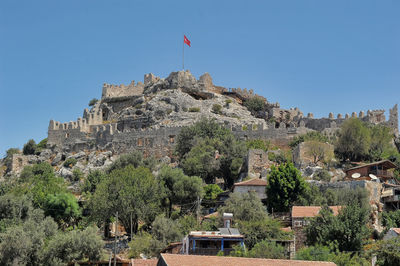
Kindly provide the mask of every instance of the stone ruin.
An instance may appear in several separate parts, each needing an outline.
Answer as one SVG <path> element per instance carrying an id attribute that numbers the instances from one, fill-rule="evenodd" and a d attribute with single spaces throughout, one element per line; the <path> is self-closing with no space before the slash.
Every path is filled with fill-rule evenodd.
<path id="1" fill-rule="evenodd" d="M 151 73 L 144 76 L 144 82 L 132 82 L 129 86 L 104 84 L 102 92 L 102 98 L 90 109 L 85 109 L 81 118 L 67 123 L 61 123 L 51 119 L 48 130 L 48 145 L 71 151 L 102 149 L 120 153 L 136 149 L 142 150 L 146 153 L 155 155 L 160 157 L 172 155 L 173 148 L 181 127 L 177 126 L 158 125 L 153 117 L 143 116 L 139 118 L 124 118 L 125 109 L 146 104 L 145 100 L 164 90 L 180 90 L 198 100 L 214 99 L 218 94 L 230 98 L 240 104 L 252 97 L 258 97 L 263 99 L 265 103 L 265 109 L 261 116 L 267 123 L 248 126 L 245 121 L 241 127 L 223 124 L 230 129 L 240 139 L 266 139 L 279 144 L 285 145 L 295 136 L 314 130 L 330 134 L 336 131 L 345 120 L 351 118 L 346 114 L 345 118 L 339 113 L 335 119 L 333 113 L 329 113 L 328 118 L 315 118 L 311 112 L 305 117 L 298 108 L 284 109 L 280 107 L 279 103 L 270 103 L 263 97 L 255 94 L 253 90 L 241 89 L 228 89 L 214 85 L 211 77 L 207 72 L 197 80 L 189 71 L 172 72 L 166 79 L 157 77 Z M 374 124 L 382 124 L 391 127 L 398 137 L 398 108 L 396 104 L 391 110 L 387 121 L 383 110 L 368 111 L 365 116 L 363 111 L 359 113 L 358 117 L 363 120 Z M 357 113 L 353 112 L 352 117 L 357 117 Z"/>

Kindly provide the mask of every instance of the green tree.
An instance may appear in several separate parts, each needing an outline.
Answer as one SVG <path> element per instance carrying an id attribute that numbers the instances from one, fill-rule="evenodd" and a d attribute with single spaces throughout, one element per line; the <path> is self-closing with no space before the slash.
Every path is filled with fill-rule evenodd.
<path id="1" fill-rule="evenodd" d="M 386 227 L 387 228 L 399 228 L 400 226 L 400 210 L 395 210 L 397 211 L 385 211 L 381 213 L 381 217 L 382 225 Z"/>
<path id="2" fill-rule="evenodd" d="M 285 257 L 285 248 L 281 245 L 267 240 L 263 240 L 255 245 L 249 252 L 248 255 L 249 257 L 258 258 L 279 259 L 284 259 Z"/>
<path id="3" fill-rule="evenodd" d="M 41 254 L 44 247 L 44 243 L 56 233 L 57 229 L 57 224 L 49 217 L 45 217 L 42 210 L 36 209 L 31 212 L 29 219 L 28 219 L 22 223 L 8 227 L 4 233 L 0 233 L 0 265 L 42 265 Z"/>
<path id="4" fill-rule="evenodd" d="M 229 197 L 225 202 L 225 206 L 220 207 L 217 211 L 221 214 L 226 213 L 233 213 L 235 220 L 247 221 L 258 220 L 263 220 L 267 217 L 267 213 L 266 209 L 259 198 L 256 193 L 252 191 L 248 193 L 231 193 Z"/>
<path id="5" fill-rule="evenodd" d="M 138 229 L 139 221 L 149 224 L 152 222 L 159 210 L 160 202 L 160 188 L 156 180 L 148 168 L 141 167 L 135 168 L 131 165 L 121 169 L 116 169 L 109 174 L 108 178 L 101 181 L 92 197 L 89 199 L 89 206 L 92 212 L 92 217 L 98 221 L 108 222 L 115 214 L 116 210 L 118 210 L 119 219 L 128 232 L 132 229 L 135 234 Z"/>
<path id="6" fill-rule="evenodd" d="M 94 106 L 98 101 L 98 99 L 97 98 L 93 98 L 89 101 L 88 106 Z"/>
<path id="7" fill-rule="evenodd" d="M 248 99 L 244 102 L 244 105 L 253 115 L 260 111 L 263 111 L 265 107 L 265 99 L 256 96 Z"/>
<path id="8" fill-rule="evenodd" d="M 146 232 L 140 232 L 136 235 L 134 235 L 130 243 L 129 242 L 129 247 L 130 247 L 128 256 L 131 258 L 140 258 L 140 254 L 144 254 L 147 257 L 154 257 L 158 256 L 160 251 L 163 247 L 163 244 L 159 241 L 153 238 L 152 235 Z"/>
<path id="9" fill-rule="evenodd" d="M 122 154 L 117 160 L 113 162 L 107 170 L 106 172 L 109 173 L 116 169 L 120 169 L 124 168 L 129 165 L 131 165 L 135 168 L 142 166 L 149 168 L 151 170 L 153 170 L 155 165 L 155 159 L 151 157 L 147 158 L 143 158 L 143 153 L 139 151 L 135 151 L 127 154 Z"/>
<path id="10" fill-rule="evenodd" d="M 78 203 L 75 197 L 70 193 L 60 193 L 58 194 L 51 194 L 46 196 L 43 208 L 46 215 L 53 217 L 58 223 L 67 226 L 76 223 L 77 219 L 80 217 L 81 213 Z"/>
<path id="11" fill-rule="evenodd" d="M 30 155 L 35 154 L 36 148 L 37 147 L 36 142 L 32 139 L 30 139 L 25 145 L 24 143 L 23 150 L 23 154 L 26 155 Z"/>
<path id="12" fill-rule="evenodd" d="M 85 192 L 93 194 L 95 191 L 99 183 L 106 178 L 106 174 L 103 171 L 99 170 L 93 170 L 95 171 L 90 171 L 87 177 L 84 182 L 82 187 L 82 191 Z"/>
<path id="13" fill-rule="evenodd" d="M 383 266 L 400 265 L 400 237 L 396 237 L 388 240 L 381 240 L 374 243 L 370 251 L 372 254 L 377 256 L 377 265 Z"/>
<path id="14" fill-rule="evenodd" d="M 338 140 L 335 149 L 335 151 L 339 158 L 343 160 L 359 161 L 368 158 L 370 145 L 371 141 L 371 137 L 370 132 L 367 126 L 360 120 L 355 118 L 352 118 L 345 121 L 342 125 L 339 134 Z"/>
<path id="15" fill-rule="evenodd" d="M 289 144 L 289 145 L 293 150 L 298 145 L 303 142 L 308 141 L 315 141 L 324 143 L 328 143 L 330 142 L 329 138 L 325 135 L 318 131 L 310 131 L 303 135 L 297 136 L 295 136 Z"/>
<path id="16" fill-rule="evenodd" d="M 172 168 L 165 166 L 159 171 L 158 179 L 164 191 L 165 198 L 164 203 L 166 206 L 168 211 L 167 212 L 168 217 L 170 217 L 172 212 L 172 205 L 175 204 L 180 205 L 194 202 L 201 199 L 203 193 L 202 186 L 202 180 L 197 177 L 192 177 L 186 176 L 180 168 Z"/>
<path id="17" fill-rule="evenodd" d="M 208 207 L 214 207 L 216 204 L 216 200 L 218 195 L 224 191 L 216 184 L 208 184 L 203 187 L 204 194 L 204 198 L 202 204 L 203 204 Z"/>
<path id="18" fill-rule="evenodd" d="M 269 217 L 266 217 L 260 220 L 240 221 L 240 220 L 236 223 L 240 231 L 245 237 L 245 243 L 246 247 L 250 249 L 254 246 L 261 241 L 270 239 L 279 240 L 286 240 L 292 238 L 292 234 L 282 231 L 280 222 L 276 220 Z"/>
<path id="19" fill-rule="evenodd" d="M 270 174 L 268 177 L 268 185 L 266 188 L 268 207 L 269 210 L 278 211 L 288 211 L 295 201 L 297 201 L 306 189 L 306 184 L 299 171 L 294 166 L 291 162 L 288 164 L 282 164 L 278 167 L 272 166 Z"/>
<path id="20" fill-rule="evenodd" d="M 376 161 L 386 159 L 393 153 L 397 153 L 395 147 L 393 147 L 393 134 L 392 130 L 388 127 L 381 125 L 375 125 L 370 128 L 371 140 L 369 150 L 369 154 L 370 160 Z"/>
<path id="21" fill-rule="evenodd" d="M 26 166 L 23 170 L 20 176 L 19 180 L 22 184 L 14 189 L 17 194 L 21 195 L 26 194 L 31 196 L 35 207 L 39 207 L 42 208 L 46 200 L 47 195 L 62 193 L 67 191 L 65 184 L 63 179 L 55 176 L 52 166 L 46 162 L 41 163 L 30 166 Z"/>
<path id="22" fill-rule="evenodd" d="M 350 204 L 340 210 L 337 216 L 333 216 L 332 210 L 326 206 L 322 208 L 319 214 L 316 218 L 312 219 L 310 225 L 306 227 L 307 243 L 310 244 L 328 245 L 335 243 L 340 251 L 361 251 L 364 244 L 370 234 L 370 232 L 366 225 L 368 221 L 369 213 L 368 209 L 362 208 L 357 204 Z"/>
<path id="23" fill-rule="evenodd" d="M 216 177 L 223 177 L 226 187 L 231 187 L 239 175 L 244 161 L 244 157 L 246 152 L 246 148 L 243 142 L 237 141 L 233 134 L 227 129 L 222 127 L 214 120 L 203 119 L 190 127 L 183 128 L 178 136 L 177 143 L 175 150 L 181 162 L 182 167 L 186 174 L 200 176 L 208 182 L 212 182 Z"/>
<path id="24" fill-rule="evenodd" d="M 101 259 L 102 249 L 104 244 L 100 236 L 97 235 L 97 228 L 93 227 L 88 227 L 82 231 L 78 230 L 74 230 L 69 232 L 57 234 L 49 241 L 43 251 L 43 260 L 45 265 L 55 265 L 60 263 L 65 264 L 82 260 L 87 259 L 90 261 L 95 261 Z"/>
<path id="25" fill-rule="evenodd" d="M 261 139 L 254 139 L 250 140 L 246 140 L 246 145 L 247 149 L 260 149 L 264 151 L 267 151 L 271 145 L 269 141 Z"/>
<path id="26" fill-rule="evenodd" d="M 171 219 L 167 218 L 162 215 L 158 215 L 160 216 L 157 216 L 152 224 L 152 228 L 151 233 L 155 239 L 156 239 L 161 242 L 166 247 L 169 243 L 177 241 L 181 241 L 183 236 L 179 227 L 179 223 Z"/>
<path id="27" fill-rule="evenodd" d="M 17 196 L 11 193 L 0 196 L 0 232 L 4 232 L 8 226 L 19 224 L 29 218 L 33 209 L 32 203 L 26 195 L 21 196 Z"/>
<path id="28" fill-rule="evenodd" d="M 317 261 L 331 261 L 332 257 L 332 254 L 330 248 L 326 246 L 316 245 L 315 246 L 311 246 L 305 247 L 301 249 L 296 252 L 296 260 Z"/>

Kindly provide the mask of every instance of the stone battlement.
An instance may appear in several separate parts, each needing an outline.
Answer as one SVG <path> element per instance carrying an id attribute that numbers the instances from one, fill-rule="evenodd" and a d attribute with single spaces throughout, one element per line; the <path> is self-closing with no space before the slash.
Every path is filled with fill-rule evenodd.
<path id="1" fill-rule="evenodd" d="M 104 83 L 102 90 L 102 98 L 122 97 L 139 95 L 143 94 L 144 89 L 145 85 L 141 82 L 139 82 L 135 84 L 135 81 L 133 81 L 128 85 L 121 84 L 119 85 L 115 85 Z"/>

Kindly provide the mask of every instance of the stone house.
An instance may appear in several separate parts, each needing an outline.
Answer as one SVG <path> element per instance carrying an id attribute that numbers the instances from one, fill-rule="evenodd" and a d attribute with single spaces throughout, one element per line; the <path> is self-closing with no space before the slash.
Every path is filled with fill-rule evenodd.
<path id="1" fill-rule="evenodd" d="M 262 179 L 256 178 L 248 180 L 237 183 L 234 184 L 233 188 L 233 192 L 243 193 L 247 193 L 251 191 L 257 192 L 256 193 L 261 200 L 265 200 L 267 198 L 266 191 L 267 181 Z"/>
<path id="2" fill-rule="evenodd" d="M 388 240 L 393 238 L 398 237 L 400 236 L 400 228 L 390 228 L 388 232 L 384 235 L 383 240 Z"/>

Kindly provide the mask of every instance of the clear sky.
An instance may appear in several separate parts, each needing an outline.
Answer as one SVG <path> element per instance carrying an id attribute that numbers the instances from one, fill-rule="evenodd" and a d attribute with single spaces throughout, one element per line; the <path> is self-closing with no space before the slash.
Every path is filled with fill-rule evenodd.
<path id="1" fill-rule="evenodd" d="M 132 80 L 143 81 L 143 74 L 151 72 L 160 77 L 181 69 L 183 33 L 192 41 L 192 48 L 185 48 L 185 65 L 197 78 L 205 72 L 210 72 L 215 84 L 227 87 L 251 88 L 272 102 L 280 102 L 283 108 L 298 107 L 305 113 L 313 112 L 316 117 L 327 116 L 329 112 L 342 114 L 371 109 L 387 109 L 400 102 L 400 1 L 352 0 L 323 1 L 319 0 L 243 1 L 156 1 L 88 0 L 82 1 L 0 0 L 0 156 L 10 147 L 21 147 L 32 137 L 38 142 L 47 136 L 47 128 L 50 119 L 65 122 L 76 120 L 93 97 L 101 98 L 102 83 L 128 84 Z"/>

